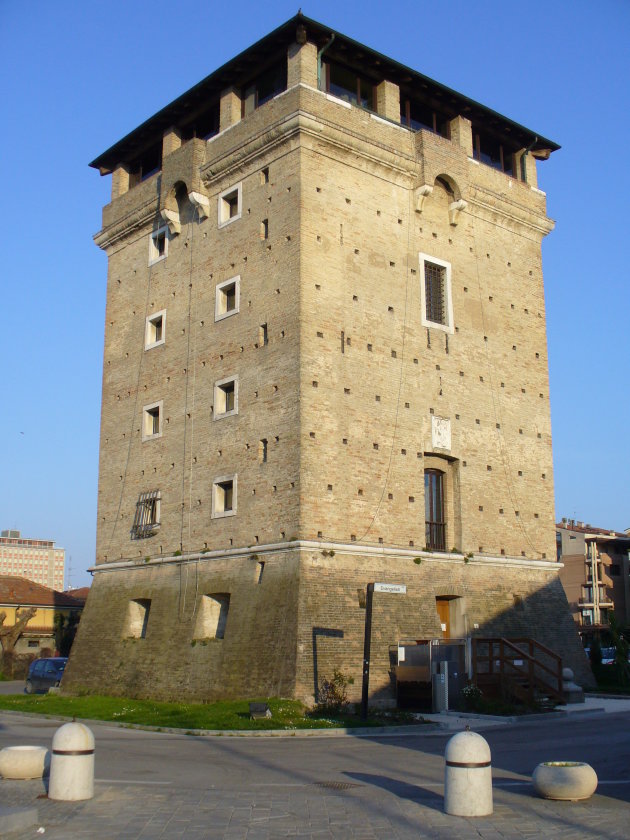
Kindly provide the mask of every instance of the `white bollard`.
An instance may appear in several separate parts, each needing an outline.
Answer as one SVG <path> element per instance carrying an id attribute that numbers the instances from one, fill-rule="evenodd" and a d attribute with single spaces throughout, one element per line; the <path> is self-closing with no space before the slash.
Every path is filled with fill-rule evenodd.
<path id="1" fill-rule="evenodd" d="M 73 722 L 64 725 L 58 729 L 53 737 L 48 798 L 54 800 L 73 801 L 93 798 L 94 788 L 94 749 L 95 743 L 93 733 L 85 724 Z"/>
<path id="2" fill-rule="evenodd" d="M 447 814 L 469 817 L 491 815 L 493 811 L 491 756 L 489 745 L 483 737 L 467 729 L 457 734 L 448 741 L 445 751 L 444 809 Z"/>

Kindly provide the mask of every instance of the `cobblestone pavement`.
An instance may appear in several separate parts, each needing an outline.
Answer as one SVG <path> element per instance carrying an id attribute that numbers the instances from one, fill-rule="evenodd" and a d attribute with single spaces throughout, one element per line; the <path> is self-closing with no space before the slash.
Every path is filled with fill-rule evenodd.
<path id="1" fill-rule="evenodd" d="M 600 793 L 585 803 L 550 802 L 535 798 L 528 783 L 508 787 L 494 784 L 494 815 L 483 818 L 457 818 L 442 813 L 442 785 L 430 789 L 392 784 L 390 789 L 366 782 L 345 788 L 329 788 L 313 785 L 281 786 L 187 792 L 146 786 L 97 783 L 94 799 L 81 803 L 65 803 L 35 798 L 46 793 L 41 782 L 2 782 L 4 804 L 37 804 L 46 839 L 54 840 L 105 838 L 113 840 L 130 840 L 137 838 L 184 838 L 188 840 L 270 840 L 287 837 L 374 840 L 405 840 L 415 838 L 587 838 L 627 840 L 630 805 Z M 36 826 L 29 832 L 20 832 L 20 838 L 39 837 Z"/>
<path id="2" fill-rule="evenodd" d="M 456 818 L 443 813 L 443 751 L 451 732 L 392 738 L 202 738 L 123 730 L 95 723 L 97 750 L 95 797 L 79 804 L 47 800 L 44 782 L 0 781 L 0 801 L 6 805 L 38 806 L 39 825 L 10 839 L 45 837 L 54 840 L 127 840 L 160 838 L 194 840 L 272 840 L 286 837 L 373 840 L 406 840 L 410 838 L 586 838 L 613 840 L 630 837 L 630 733 L 625 712 L 560 721 L 531 722 L 517 726 L 493 728 L 483 733 L 493 748 L 494 814 L 483 818 Z M 539 760 L 581 758 L 594 765 L 601 783 L 595 796 L 583 803 L 549 802 L 534 796 L 529 776 Z M 0 746 L 11 743 L 47 742 L 58 723 L 0 716 Z"/>

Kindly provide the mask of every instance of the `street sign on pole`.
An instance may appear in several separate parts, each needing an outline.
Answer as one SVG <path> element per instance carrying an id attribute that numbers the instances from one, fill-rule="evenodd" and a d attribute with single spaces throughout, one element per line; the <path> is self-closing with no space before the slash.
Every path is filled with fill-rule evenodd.
<path id="1" fill-rule="evenodd" d="M 378 592 L 394 594 L 406 594 L 406 585 L 402 584 L 376 583 L 374 585 L 374 591 Z"/>
<path id="2" fill-rule="evenodd" d="M 367 720 L 369 681 L 369 675 L 371 644 L 371 632 L 372 616 L 373 596 L 374 592 L 394 594 L 406 594 L 406 585 L 402 584 L 372 583 L 368 583 L 366 594 L 366 607 L 362 680 L 361 720 Z"/>

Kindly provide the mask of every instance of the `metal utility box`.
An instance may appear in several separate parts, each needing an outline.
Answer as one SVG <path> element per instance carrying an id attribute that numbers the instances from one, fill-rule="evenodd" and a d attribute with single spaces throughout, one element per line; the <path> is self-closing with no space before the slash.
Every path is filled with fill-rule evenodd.
<path id="1" fill-rule="evenodd" d="M 403 641 L 398 644 L 395 670 L 397 699 L 398 707 L 437 712 L 456 707 L 459 701 L 460 692 L 467 682 L 466 655 L 466 639 L 434 639 L 433 640 Z"/>

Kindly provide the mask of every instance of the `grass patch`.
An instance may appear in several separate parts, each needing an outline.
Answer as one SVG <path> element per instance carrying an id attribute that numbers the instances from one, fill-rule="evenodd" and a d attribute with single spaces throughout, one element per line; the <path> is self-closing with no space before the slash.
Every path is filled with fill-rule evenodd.
<path id="1" fill-rule="evenodd" d="M 203 704 L 163 702 L 104 696 L 89 696 L 67 697 L 56 695 L 0 695 L 0 709 L 49 715 L 56 715 L 86 719 L 145 725 L 167 728 L 223 730 L 320 729 L 345 727 L 376 726 L 419 723 L 413 716 L 402 712 L 372 714 L 364 723 L 357 715 L 343 714 L 332 716 L 309 710 L 300 701 L 276 698 L 267 700 L 273 718 L 253 721 L 249 715 L 249 701 L 243 700 Z"/>

